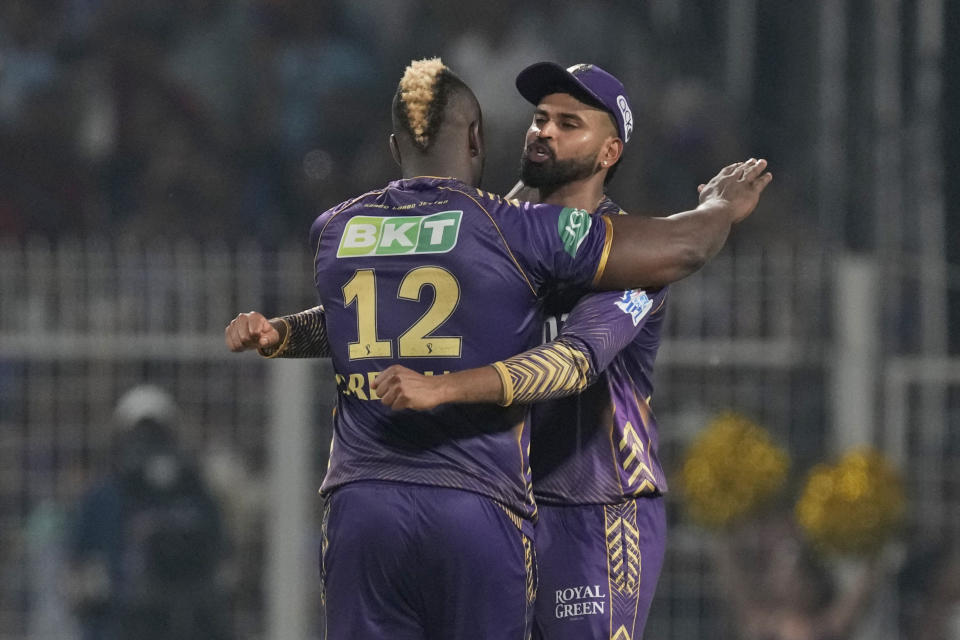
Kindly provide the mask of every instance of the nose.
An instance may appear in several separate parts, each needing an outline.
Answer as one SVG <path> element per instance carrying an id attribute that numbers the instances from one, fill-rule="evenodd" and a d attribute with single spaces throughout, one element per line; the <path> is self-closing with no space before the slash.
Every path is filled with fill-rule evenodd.
<path id="1" fill-rule="evenodd" d="M 552 121 L 546 119 L 539 123 L 534 123 L 532 127 L 537 139 L 547 139 L 552 138 L 553 126 Z"/>

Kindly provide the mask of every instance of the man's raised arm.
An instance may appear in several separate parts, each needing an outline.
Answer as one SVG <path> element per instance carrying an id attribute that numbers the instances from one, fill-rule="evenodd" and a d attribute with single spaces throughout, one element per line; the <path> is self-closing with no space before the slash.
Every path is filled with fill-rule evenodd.
<path id="1" fill-rule="evenodd" d="M 748 217 L 757 205 L 760 195 L 772 179 L 772 174 L 765 172 L 767 161 L 751 159 L 745 162 L 730 164 L 705 185 L 701 185 L 698 208 L 662 218 L 634 216 L 607 216 L 613 237 L 607 262 L 595 286 L 602 289 L 627 289 L 641 285 L 645 287 L 660 287 L 684 278 L 700 268 L 723 247 L 732 225 Z"/>

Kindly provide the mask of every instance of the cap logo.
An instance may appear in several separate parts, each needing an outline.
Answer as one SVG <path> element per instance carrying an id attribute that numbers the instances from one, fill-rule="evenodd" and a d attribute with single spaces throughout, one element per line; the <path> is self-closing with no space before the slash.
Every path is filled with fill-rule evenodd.
<path id="1" fill-rule="evenodd" d="M 624 142 L 628 142 L 633 130 L 633 119 L 632 112 L 627 102 L 626 98 L 622 95 L 618 95 L 617 100 L 617 105 L 621 112 L 623 120 L 624 132 Z"/>

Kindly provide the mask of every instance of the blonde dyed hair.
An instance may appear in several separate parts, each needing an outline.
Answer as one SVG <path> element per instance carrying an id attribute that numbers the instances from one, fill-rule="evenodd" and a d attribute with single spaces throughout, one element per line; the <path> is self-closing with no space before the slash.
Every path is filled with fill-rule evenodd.
<path id="1" fill-rule="evenodd" d="M 399 128 L 409 134 L 415 146 L 425 152 L 430 148 L 446 117 L 445 113 L 454 94 L 464 91 L 473 96 L 468 87 L 445 65 L 439 57 L 435 57 L 412 61 L 407 67 L 395 94 L 393 106 L 394 125 L 395 131 Z"/>
<path id="2" fill-rule="evenodd" d="M 406 110 L 408 126 L 418 146 L 426 147 L 429 142 L 428 131 L 430 127 L 430 113 L 436 99 L 436 92 L 439 76 L 446 68 L 439 57 L 413 61 L 407 68 L 401 80 L 399 89 L 401 98 Z"/>

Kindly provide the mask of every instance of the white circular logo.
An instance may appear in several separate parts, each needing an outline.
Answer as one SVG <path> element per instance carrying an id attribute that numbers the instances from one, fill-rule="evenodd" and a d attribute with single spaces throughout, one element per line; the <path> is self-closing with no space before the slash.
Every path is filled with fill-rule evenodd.
<path id="1" fill-rule="evenodd" d="M 622 95 L 618 95 L 617 100 L 617 104 L 623 117 L 625 142 L 627 142 L 633 131 L 633 119 L 632 112 L 627 102 L 626 98 Z"/>

